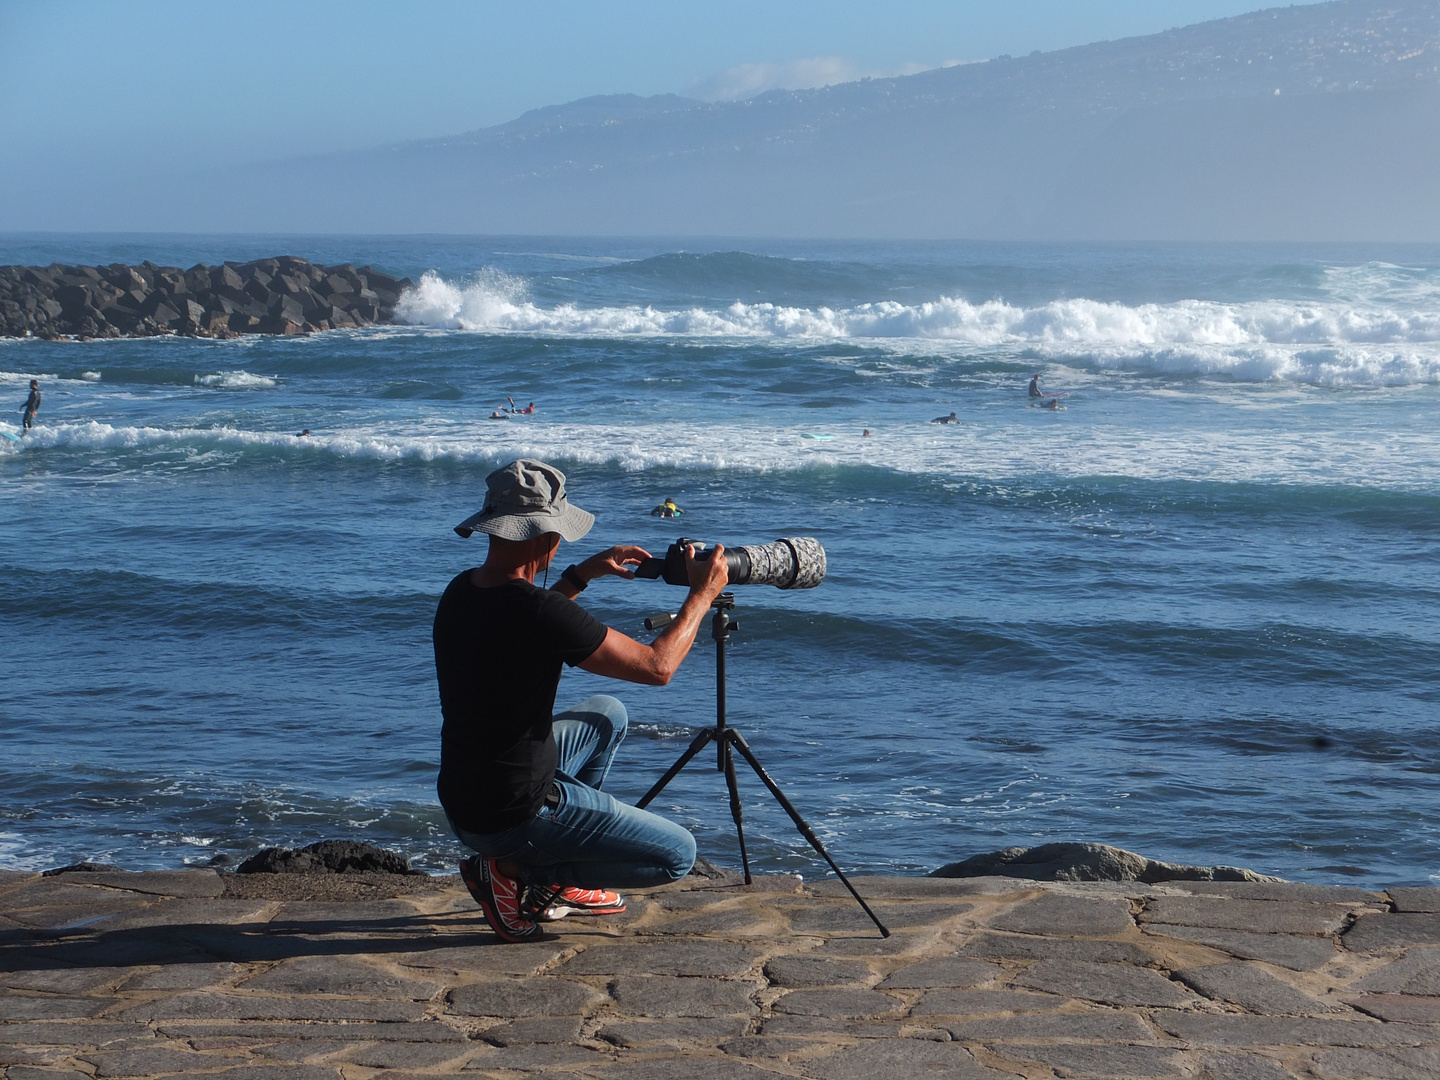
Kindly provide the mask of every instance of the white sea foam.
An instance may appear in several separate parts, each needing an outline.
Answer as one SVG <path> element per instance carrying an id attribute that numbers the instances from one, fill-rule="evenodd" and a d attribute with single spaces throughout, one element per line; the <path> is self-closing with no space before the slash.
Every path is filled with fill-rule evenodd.
<path id="1" fill-rule="evenodd" d="M 235 370 L 202 375 L 198 374 L 194 376 L 194 384 L 207 387 L 230 390 L 244 390 L 276 387 L 278 380 L 272 377 L 251 374 L 243 370 Z"/>
<path id="2" fill-rule="evenodd" d="M 206 468 L 254 455 L 314 460 L 318 457 L 472 464 L 486 469 L 520 456 L 640 471 L 658 467 L 694 471 L 791 472 L 831 466 L 866 466 L 945 479 L 1000 481 L 1033 477 L 1076 478 L 1107 476 L 1154 480 L 1365 486 L 1411 491 L 1440 492 L 1440 431 L 1421 429 L 1393 432 L 1380 441 L 1367 426 L 1324 432 L 1282 424 L 1211 430 L 1132 427 L 1081 423 L 1073 412 L 1050 415 L 1023 408 L 1017 418 L 951 428 L 906 424 L 891 428 L 875 424 L 873 438 L 860 438 L 858 431 L 835 428 L 833 440 L 809 440 L 800 428 L 744 423 L 667 423 L 643 427 L 614 424 L 433 424 L 426 434 L 398 435 L 379 426 L 317 432 L 308 437 L 227 427 L 199 428 L 126 427 L 94 422 L 40 426 L 19 445 L 0 440 L 0 461 L 12 454 L 57 451 L 122 451 L 106 455 L 107 467 L 148 469 L 159 459 L 181 468 Z"/>
<path id="3" fill-rule="evenodd" d="M 101 381 L 103 377 L 101 372 L 95 371 L 84 371 L 81 375 L 82 380 L 90 382 L 96 382 Z"/>
<path id="4" fill-rule="evenodd" d="M 494 333 L 538 333 L 572 336 L 679 336 L 887 343 L 901 341 L 1008 351 L 1108 370 L 1177 375 L 1218 375 L 1245 381 L 1285 380 L 1320 385 L 1405 385 L 1440 382 L 1440 304 L 1264 300 L 1240 303 L 1188 300 L 1167 304 L 1128 305 L 1077 298 L 1026 308 L 997 300 L 975 303 L 949 296 L 917 304 L 884 301 L 843 308 L 805 308 L 765 303 L 736 303 L 722 309 L 663 310 L 648 306 L 542 307 L 526 297 L 522 281 L 493 271 L 456 285 L 428 272 L 401 300 L 397 315 L 411 325 Z"/>

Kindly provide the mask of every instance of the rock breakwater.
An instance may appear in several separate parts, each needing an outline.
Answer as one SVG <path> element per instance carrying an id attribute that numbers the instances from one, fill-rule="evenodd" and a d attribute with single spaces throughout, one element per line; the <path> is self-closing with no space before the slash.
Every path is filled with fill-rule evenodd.
<path id="1" fill-rule="evenodd" d="M 297 334 L 391 322 L 401 293 L 413 284 L 408 278 L 398 279 L 369 267 L 321 266 L 291 255 L 242 263 L 200 264 L 184 269 L 145 262 L 138 265 L 74 266 L 0 266 L 0 336 L 41 338 L 53 340 L 159 336 L 230 337 L 248 333 Z"/>

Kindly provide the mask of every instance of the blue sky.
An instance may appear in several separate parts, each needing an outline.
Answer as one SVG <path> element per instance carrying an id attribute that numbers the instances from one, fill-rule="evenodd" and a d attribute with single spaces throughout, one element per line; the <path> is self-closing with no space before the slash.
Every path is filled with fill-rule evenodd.
<path id="1" fill-rule="evenodd" d="M 868 74 L 891 74 L 1145 33 L 1270 6 L 1250 0 L 893 0 L 884 3 L 812 2 L 531 2 L 321 3 L 304 0 L 227 2 L 0 0 L 0 177 L 30 182 L 84 165 L 123 170 L 211 165 L 373 145 L 465 131 L 509 120 L 528 109 L 594 94 L 625 92 L 736 96 L 777 85 L 815 84 Z"/>

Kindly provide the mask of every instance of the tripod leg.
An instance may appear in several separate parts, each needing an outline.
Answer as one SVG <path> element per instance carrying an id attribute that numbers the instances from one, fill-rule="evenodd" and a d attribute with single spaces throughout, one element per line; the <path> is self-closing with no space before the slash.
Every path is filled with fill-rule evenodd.
<path id="1" fill-rule="evenodd" d="M 823 858 L 880 931 L 883 937 L 889 938 L 890 932 L 875 914 L 833 860 L 813 830 L 789 801 L 775 782 L 768 774 L 740 734 L 730 728 L 726 733 L 729 742 L 735 745 L 767 788 L 790 817 L 803 837 Z"/>
<path id="2" fill-rule="evenodd" d="M 752 879 L 743 829 L 743 813 L 730 743 L 735 736 L 728 729 L 721 741 L 720 749 L 723 756 L 724 773 L 729 793 L 731 814 L 736 826 L 744 876 L 744 880 L 747 885 L 752 884 Z"/>
<path id="3" fill-rule="evenodd" d="M 689 747 L 681 756 L 635 805 L 641 809 L 645 808 L 692 759 L 714 738 L 716 733 L 714 728 L 705 728 L 697 735 Z"/>

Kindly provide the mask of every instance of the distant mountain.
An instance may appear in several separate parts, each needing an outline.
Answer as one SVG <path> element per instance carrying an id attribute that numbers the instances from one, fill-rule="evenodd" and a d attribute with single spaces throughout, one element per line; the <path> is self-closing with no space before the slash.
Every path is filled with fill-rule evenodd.
<path id="1" fill-rule="evenodd" d="M 679 97 L 602 96 L 529 112 L 513 122 L 452 137 L 280 163 L 215 176 L 169 203 L 164 223 L 172 228 L 320 231 L 967 237 L 1058 239 L 1440 239 L 1440 0 L 1341 0 L 1265 11 L 1142 37 L 806 91 L 774 91 L 744 102 L 706 103 Z"/>

